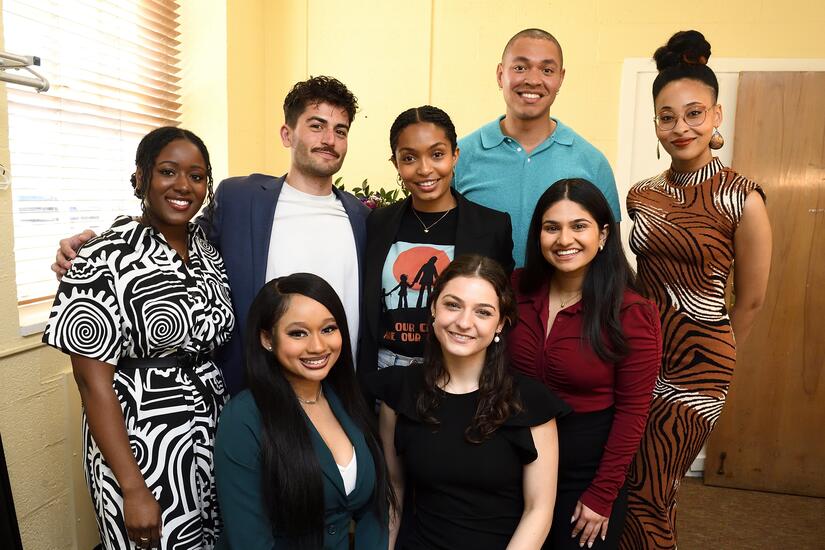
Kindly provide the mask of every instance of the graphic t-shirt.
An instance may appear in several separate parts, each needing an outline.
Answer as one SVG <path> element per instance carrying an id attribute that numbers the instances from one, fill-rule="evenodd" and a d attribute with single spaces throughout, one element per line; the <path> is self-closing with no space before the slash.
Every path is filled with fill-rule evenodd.
<path id="1" fill-rule="evenodd" d="M 382 310 L 380 327 L 383 335 L 381 346 L 395 353 L 412 357 L 422 357 L 429 312 L 427 307 L 430 294 L 439 275 L 453 259 L 457 226 L 457 213 L 455 208 L 447 212 L 428 213 L 416 211 L 410 206 L 404 216 L 393 244 L 390 248 L 383 267 L 381 296 Z"/>

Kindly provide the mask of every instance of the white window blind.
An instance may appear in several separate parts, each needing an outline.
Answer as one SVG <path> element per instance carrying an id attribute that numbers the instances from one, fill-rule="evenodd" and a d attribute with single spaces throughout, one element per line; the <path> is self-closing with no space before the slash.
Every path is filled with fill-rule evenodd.
<path id="1" fill-rule="evenodd" d="M 24 55 L 35 55 L 41 58 L 40 72 L 50 80 L 51 88 L 47 93 L 7 85 L 17 288 L 19 303 L 26 304 L 53 296 L 57 284 L 50 268 L 59 239 L 92 227 L 97 233 L 110 226 L 116 215 L 139 213 L 139 204 L 128 180 L 134 168 L 134 153 L 140 138 L 154 127 L 177 124 L 180 111 L 178 77 L 178 4 L 167 0 L 2 0 L 6 51 Z"/>

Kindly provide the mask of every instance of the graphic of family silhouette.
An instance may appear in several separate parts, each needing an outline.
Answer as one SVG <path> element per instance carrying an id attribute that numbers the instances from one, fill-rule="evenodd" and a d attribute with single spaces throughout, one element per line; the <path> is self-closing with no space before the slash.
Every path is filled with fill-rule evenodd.
<path id="1" fill-rule="evenodd" d="M 396 309 L 409 309 L 407 298 L 407 289 L 412 288 L 417 284 L 419 285 L 418 296 L 416 303 L 415 308 L 420 308 L 426 306 L 425 295 L 425 291 L 428 299 L 434 284 L 438 276 L 438 272 L 436 267 L 437 257 L 433 255 L 428 261 L 424 263 L 418 271 L 411 284 L 407 274 L 401 274 L 399 278 L 399 284 L 389 291 L 383 293 L 383 297 L 386 298 L 398 289 L 398 300 Z M 385 299 L 384 301 L 384 309 L 388 309 Z"/>

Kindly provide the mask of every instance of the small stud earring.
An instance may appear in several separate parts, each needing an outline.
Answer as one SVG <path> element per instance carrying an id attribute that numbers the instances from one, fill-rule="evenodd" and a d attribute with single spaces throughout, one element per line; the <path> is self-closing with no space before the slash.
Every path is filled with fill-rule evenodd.
<path id="1" fill-rule="evenodd" d="M 719 132 L 717 127 L 714 127 L 714 131 L 710 140 L 709 145 L 710 149 L 715 150 L 721 149 L 724 144 L 724 139 L 720 132 Z"/>

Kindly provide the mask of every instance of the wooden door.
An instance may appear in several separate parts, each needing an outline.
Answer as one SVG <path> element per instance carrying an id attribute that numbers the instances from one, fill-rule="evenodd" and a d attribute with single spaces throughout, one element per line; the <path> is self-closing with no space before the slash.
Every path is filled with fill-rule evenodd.
<path id="1" fill-rule="evenodd" d="M 762 184 L 767 196 L 767 205 L 773 231 L 773 256 L 767 299 L 748 340 L 739 348 L 735 375 L 725 409 L 709 442 L 705 470 L 705 482 L 714 485 L 825 497 L 825 72 L 747 72 L 740 75 L 736 115 L 736 134 L 732 166 L 739 172 Z"/>

